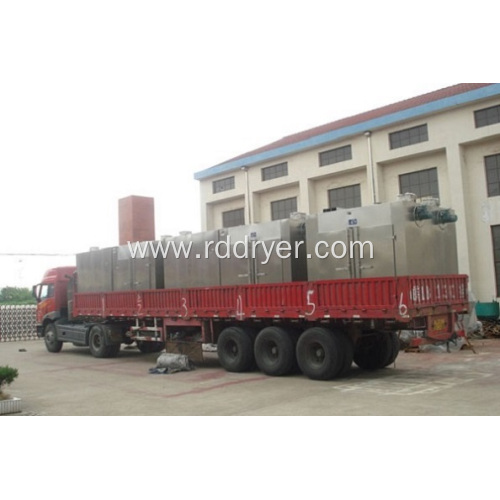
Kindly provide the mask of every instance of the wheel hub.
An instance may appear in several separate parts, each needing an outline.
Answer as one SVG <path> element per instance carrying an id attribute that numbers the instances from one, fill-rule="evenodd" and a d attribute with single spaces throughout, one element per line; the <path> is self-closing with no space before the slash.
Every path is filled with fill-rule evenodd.
<path id="1" fill-rule="evenodd" d="M 269 356 L 273 359 L 277 359 L 279 355 L 279 351 L 278 346 L 274 343 L 270 343 L 268 346 L 268 352 Z"/>
<path id="2" fill-rule="evenodd" d="M 233 342 L 228 345 L 228 353 L 234 356 L 237 356 L 238 354 L 238 348 L 237 344 Z"/>
<path id="3" fill-rule="evenodd" d="M 311 361 L 316 364 L 321 364 L 324 362 L 326 354 L 325 353 L 325 349 L 319 344 L 315 344 L 311 346 L 310 353 L 311 357 Z"/>

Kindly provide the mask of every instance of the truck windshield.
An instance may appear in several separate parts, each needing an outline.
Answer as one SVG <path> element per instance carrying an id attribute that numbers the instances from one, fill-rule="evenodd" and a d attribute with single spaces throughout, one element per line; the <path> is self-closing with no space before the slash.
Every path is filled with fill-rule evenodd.
<path id="1" fill-rule="evenodd" d="M 43 300 L 54 296 L 54 284 L 43 284 L 41 287 L 40 291 L 39 300 Z"/>

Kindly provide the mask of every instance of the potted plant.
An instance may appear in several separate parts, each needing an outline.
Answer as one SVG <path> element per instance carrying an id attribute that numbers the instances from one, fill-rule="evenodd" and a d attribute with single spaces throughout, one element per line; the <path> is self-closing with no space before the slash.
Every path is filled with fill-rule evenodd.
<path id="1" fill-rule="evenodd" d="M 16 413 L 21 411 L 21 400 L 18 398 L 12 398 L 8 395 L 3 392 L 4 388 L 9 385 L 17 378 L 18 374 L 18 370 L 14 368 L 7 366 L 0 366 L 0 415 L 12 413 Z"/>

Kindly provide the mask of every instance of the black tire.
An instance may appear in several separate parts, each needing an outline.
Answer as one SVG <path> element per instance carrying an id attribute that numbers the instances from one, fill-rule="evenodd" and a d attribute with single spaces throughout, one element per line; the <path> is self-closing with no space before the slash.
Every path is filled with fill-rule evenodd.
<path id="1" fill-rule="evenodd" d="M 361 368 L 367 370 L 375 370 L 383 368 L 387 366 L 393 362 L 394 348 L 393 337 L 388 333 L 375 331 L 366 334 L 359 338 L 354 350 L 354 362 Z"/>
<path id="2" fill-rule="evenodd" d="M 117 343 L 112 344 L 108 345 L 108 353 L 107 357 L 112 358 L 117 357 L 121 349 L 121 344 Z"/>
<path id="3" fill-rule="evenodd" d="M 289 335 L 293 342 L 294 348 L 294 362 L 292 367 L 291 374 L 300 374 L 302 373 L 298 364 L 296 353 L 296 347 L 298 340 L 303 332 L 304 330 L 297 329 L 295 328 L 291 328 L 287 327 L 287 331 Z"/>
<path id="4" fill-rule="evenodd" d="M 343 344 L 343 348 L 344 358 L 341 370 L 338 374 L 338 377 L 342 377 L 349 371 L 351 367 L 353 362 L 354 350 L 354 345 L 352 339 L 344 332 L 338 332 L 339 339 Z"/>
<path id="5" fill-rule="evenodd" d="M 44 333 L 44 339 L 46 348 L 49 352 L 56 353 L 60 352 L 63 346 L 63 342 L 58 340 L 57 339 L 56 327 L 54 323 L 49 323 L 45 326 Z"/>
<path id="6" fill-rule="evenodd" d="M 89 343 L 90 351 L 93 356 L 97 358 L 106 358 L 110 357 L 110 352 L 106 337 L 105 332 L 102 326 L 98 325 L 94 325 L 91 329 L 89 339 Z"/>
<path id="7" fill-rule="evenodd" d="M 389 334 L 392 348 L 392 352 L 390 357 L 387 363 L 384 367 L 392 365 L 395 361 L 399 354 L 401 346 L 400 345 L 400 340 L 398 334 L 394 332 L 390 332 Z"/>
<path id="8" fill-rule="evenodd" d="M 233 372 L 242 372 L 249 371 L 254 368 L 255 362 L 252 337 L 245 329 L 238 327 L 228 327 L 220 333 L 217 343 L 217 349 L 219 361 L 222 366 L 226 371 Z"/>
<path id="9" fill-rule="evenodd" d="M 339 332 L 333 332 L 327 329 L 319 327 L 314 327 L 305 331 L 300 337 L 297 343 L 296 352 L 298 364 L 302 372 L 308 377 L 315 380 L 329 380 L 334 378 L 341 372 L 344 367 L 345 359 L 345 343 L 340 337 Z"/>
<path id="10" fill-rule="evenodd" d="M 137 346 L 141 353 L 147 354 L 154 353 L 158 353 L 162 351 L 165 347 L 165 343 L 163 342 L 145 341 L 136 341 Z"/>
<path id="11" fill-rule="evenodd" d="M 276 376 L 280 376 L 288 374 L 293 370 L 296 363 L 295 353 L 296 341 L 296 336 L 279 327 L 266 327 L 258 335 L 255 341 L 254 350 L 255 360 L 259 369 L 267 375 Z"/>

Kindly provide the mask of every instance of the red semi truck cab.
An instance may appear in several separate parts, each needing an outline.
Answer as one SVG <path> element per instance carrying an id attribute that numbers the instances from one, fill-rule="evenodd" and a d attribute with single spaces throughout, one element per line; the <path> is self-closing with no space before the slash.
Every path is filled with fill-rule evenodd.
<path id="1" fill-rule="evenodd" d="M 68 317 L 68 284 L 73 277 L 77 267 L 71 266 L 63 267 L 53 268 L 46 271 L 41 282 L 33 287 L 33 294 L 37 301 L 36 321 L 37 325 L 37 332 L 40 337 L 42 333 L 45 325 L 58 319 Z"/>

